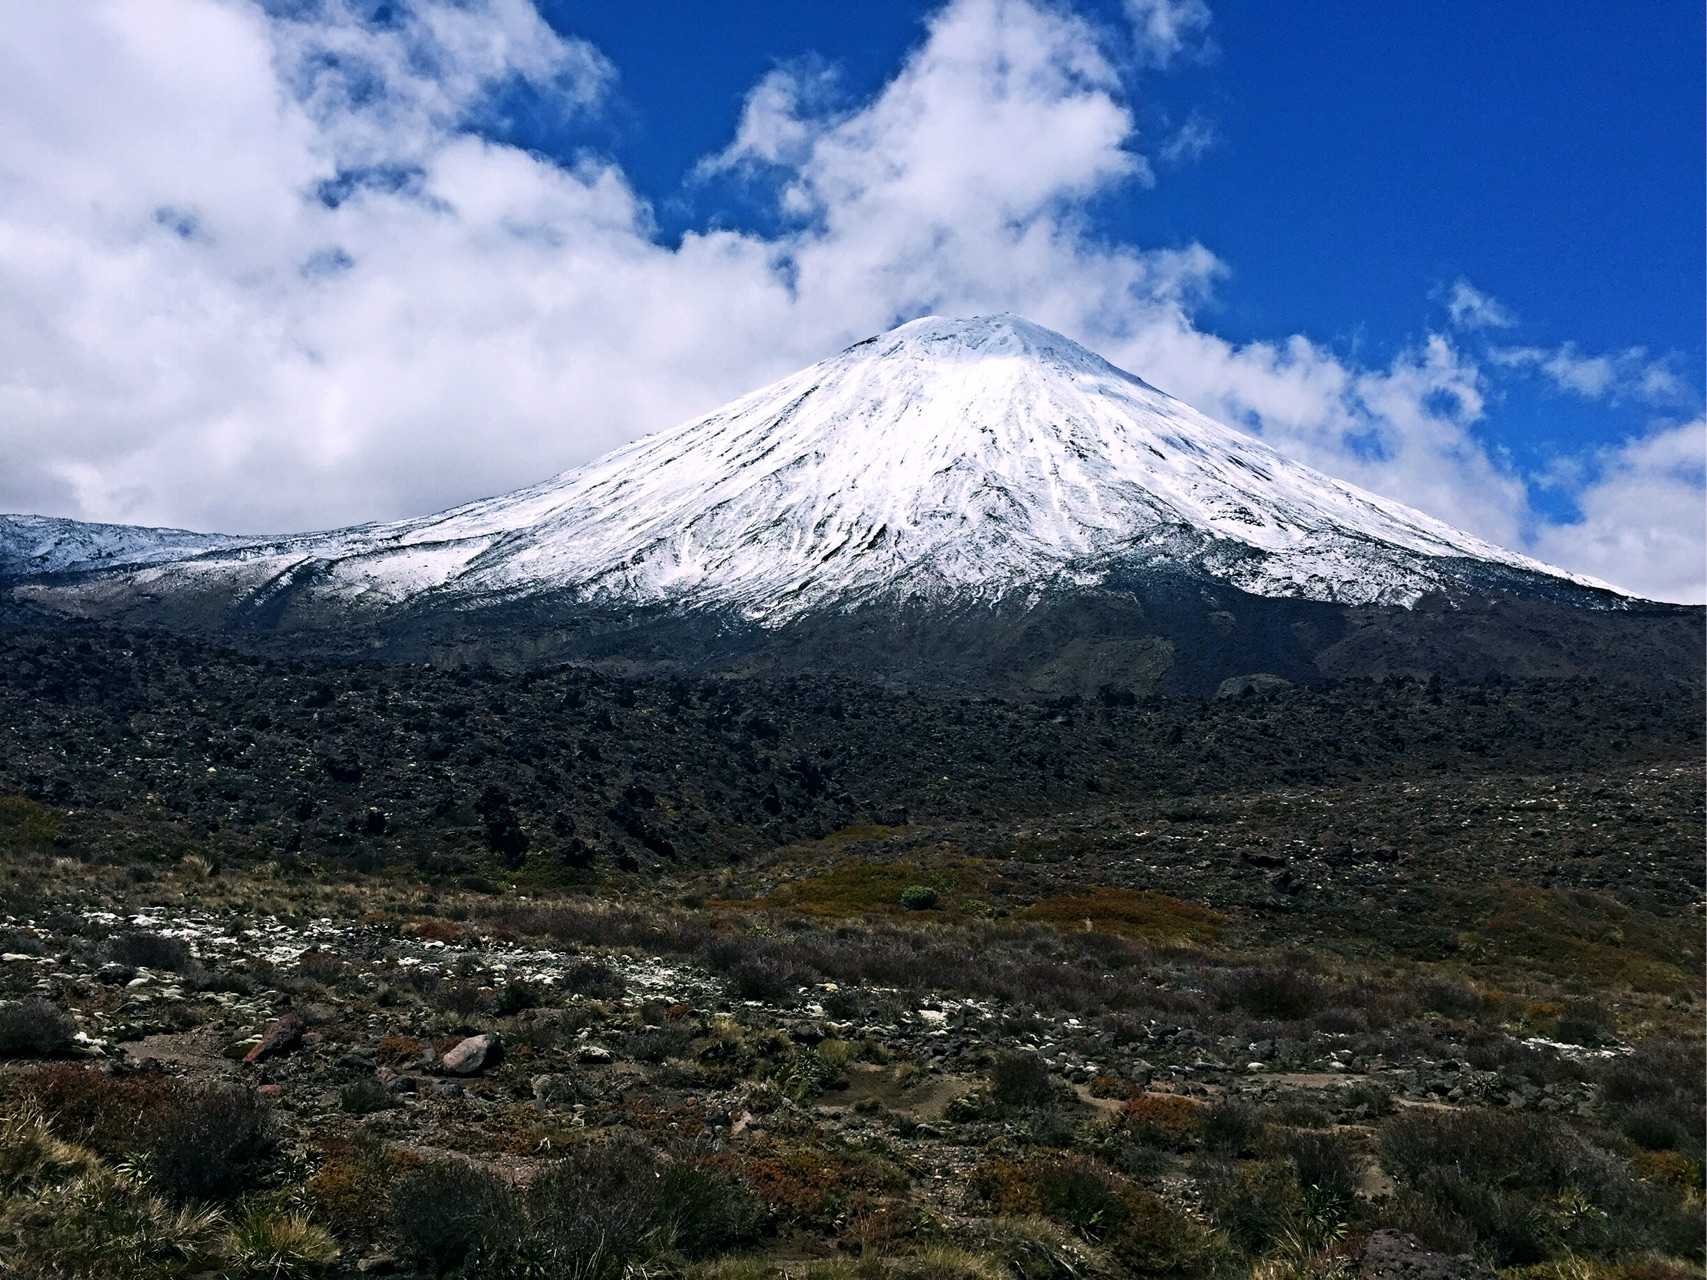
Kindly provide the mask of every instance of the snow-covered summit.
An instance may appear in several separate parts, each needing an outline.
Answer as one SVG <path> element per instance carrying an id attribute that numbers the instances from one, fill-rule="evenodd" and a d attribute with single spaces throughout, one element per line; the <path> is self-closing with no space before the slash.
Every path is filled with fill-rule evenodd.
<path id="1" fill-rule="evenodd" d="M 564 592 L 591 602 L 632 601 L 727 606 L 769 622 L 880 597 L 992 599 L 1060 583 L 1092 584 L 1117 564 L 1175 558 L 1257 594 L 1359 603 L 1408 603 L 1457 576 L 1466 560 L 1603 587 L 1545 566 L 1285 458 L 1260 440 L 1214 421 L 1057 333 L 1009 314 L 961 319 L 926 317 L 873 337 L 708 414 L 633 443 L 539 485 L 420 519 L 209 549 L 194 558 L 147 566 L 125 577 L 155 592 L 177 580 L 260 595 L 310 583 L 317 598 L 375 605 Z"/>

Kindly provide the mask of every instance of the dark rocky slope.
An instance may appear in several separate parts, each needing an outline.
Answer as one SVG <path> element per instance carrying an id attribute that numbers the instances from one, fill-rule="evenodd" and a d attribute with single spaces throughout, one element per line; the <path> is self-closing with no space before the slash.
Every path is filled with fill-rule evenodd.
<path id="1" fill-rule="evenodd" d="M 1110 683 L 1087 699 L 1010 700 L 922 695 L 829 676 L 738 680 L 659 675 L 621 677 L 584 668 L 470 669 L 264 657 L 165 633 L 59 626 L 0 629 L 0 790 L 17 789 L 60 806 L 118 810 L 235 852 L 474 867 L 502 862 L 554 875 L 608 860 L 628 866 L 718 861 L 853 825 L 1066 812 L 1112 800 L 1517 768 L 1537 771 L 1692 758 L 1700 752 L 1701 693 L 1579 678 L 1482 683 L 1355 680 L 1229 699 L 1137 698 L 1129 687 Z"/>

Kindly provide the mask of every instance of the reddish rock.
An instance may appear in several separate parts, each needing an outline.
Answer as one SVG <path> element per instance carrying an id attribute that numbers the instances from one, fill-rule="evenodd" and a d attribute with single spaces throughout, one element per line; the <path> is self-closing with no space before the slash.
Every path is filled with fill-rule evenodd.
<path id="1" fill-rule="evenodd" d="M 441 1065 L 443 1070 L 453 1075 L 471 1076 L 496 1063 L 501 1053 L 501 1042 L 496 1033 L 486 1033 L 466 1038 L 443 1055 Z"/>
<path id="2" fill-rule="evenodd" d="M 303 1040 L 305 1025 L 300 1016 L 288 1012 L 272 1024 L 259 1043 L 252 1048 L 244 1058 L 245 1063 L 255 1064 L 283 1055 L 299 1047 Z"/>

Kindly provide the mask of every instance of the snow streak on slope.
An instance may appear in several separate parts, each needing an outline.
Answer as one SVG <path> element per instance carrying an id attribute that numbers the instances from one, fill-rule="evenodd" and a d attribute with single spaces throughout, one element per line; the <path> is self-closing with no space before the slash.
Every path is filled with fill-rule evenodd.
<path id="1" fill-rule="evenodd" d="M 1408 603 L 1451 578 L 1452 565 L 1463 558 L 1603 586 L 1503 550 L 1415 511 L 1290 461 L 1260 441 L 1209 419 L 1060 335 L 1010 315 L 957 320 L 930 317 L 906 324 L 674 429 L 649 437 L 537 486 L 421 519 L 256 544 L 142 572 L 138 578 L 158 590 L 179 574 L 229 576 L 233 588 L 264 593 L 312 573 L 314 593 L 352 602 L 395 604 L 427 594 L 452 601 L 563 590 L 590 601 L 658 601 L 729 606 L 768 622 L 881 596 L 988 599 L 1061 581 L 1091 583 L 1113 564 L 1181 556 L 1253 593 L 1358 603 Z"/>

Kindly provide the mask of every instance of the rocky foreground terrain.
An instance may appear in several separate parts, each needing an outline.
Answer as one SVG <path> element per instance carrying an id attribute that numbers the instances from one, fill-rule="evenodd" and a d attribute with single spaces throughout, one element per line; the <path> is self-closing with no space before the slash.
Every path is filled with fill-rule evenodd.
<path id="1" fill-rule="evenodd" d="M 931 701 L 829 680 L 781 684 L 632 680 L 568 671 L 515 675 L 263 660 L 172 638 L 94 630 L 0 636 L 0 1271 L 26 1277 L 395 1275 L 1006 1280 L 1235 1276 L 1682 1280 L 1704 1262 L 1700 702 L 1589 682 L 1263 688 L 1208 700 Z"/>

